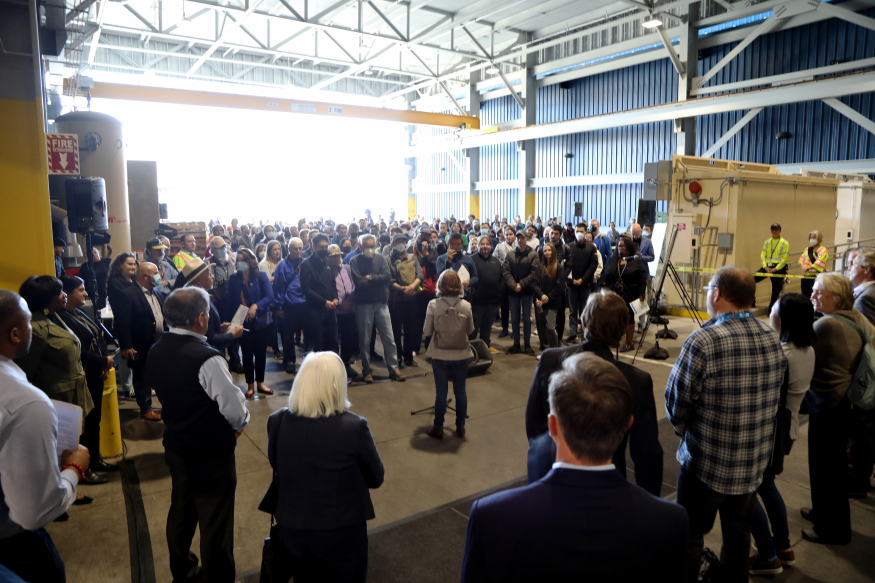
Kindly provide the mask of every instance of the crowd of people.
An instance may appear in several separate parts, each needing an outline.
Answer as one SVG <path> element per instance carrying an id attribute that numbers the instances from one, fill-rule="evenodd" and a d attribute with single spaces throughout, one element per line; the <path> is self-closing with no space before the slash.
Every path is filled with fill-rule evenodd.
<path id="1" fill-rule="evenodd" d="M 853 400 L 863 351 L 875 335 L 875 248 L 854 251 L 847 276 L 822 271 L 821 240 L 813 233 L 811 293 L 775 296 L 768 322 L 752 317 L 757 280 L 741 266 L 722 267 L 706 286 L 709 321 L 687 338 L 666 385 L 664 410 L 680 441 L 676 504 L 662 500 L 663 464 L 652 377 L 612 354 L 631 350 L 638 319 L 631 305 L 650 293 L 651 226 L 602 229 L 598 221 L 563 224 L 559 218 L 425 219 L 383 221 L 369 212 L 345 225 L 326 220 L 268 224 L 211 223 L 205 250 L 190 233 L 179 238 L 179 252 L 168 258 L 169 239 L 150 238 L 142 258 L 122 252 L 110 261 L 96 253 L 79 275 L 31 276 L 16 293 L 0 289 L 0 581 L 64 581 L 64 565 L 43 526 L 92 499 L 77 492 L 81 484 L 104 483 L 103 473 L 120 469 L 99 457 L 102 382 L 113 368 L 120 387 L 134 395 L 142 420 L 163 423 L 165 458 L 173 484 L 166 531 L 173 580 L 234 581 L 233 533 L 236 484 L 235 446 L 250 420 L 246 399 L 273 392 L 264 382 L 269 352 L 294 377 L 288 407 L 271 415 L 266 428 L 273 483 L 260 508 L 277 517 L 270 544 L 275 581 L 365 581 L 367 570 L 367 520 L 375 517 L 369 491 L 383 484 L 384 468 L 366 420 L 349 411 L 348 382 L 374 383 L 373 362 L 384 362 L 390 380 L 399 382 L 422 354 L 429 357 L 435 383 L 435 417 L 426 435 L 443 440 L 450 381 L 456 398 L 455 437 L 466 438 L 467 371 L 472 341 L 481 340 L 493 354 L 492 327 L 513 340 L 507 353 L 533 356 L 532 335 L 541 342 L 525 414 L 529 486 L 478 499 L 471 510 L 461 576 L 465 582 L 594 579 L 697 581 L 703 564 L 703 541 L 720 513 L 724 545 L 714 581 L 746 581 L 748 574 L 773 575 L 794 564 L 787 513 L 775 479 L 799 434 L 800 414 L 808 414 L 812 508 L 803 508 L 803 538 L 814 543 L 847 544 L 851 537 L 849 497 L 866 497 L 875 463 L 873 414 Z M 81 407 L 84 421 L 78 450 L 57 453 L 57 418 L 49 398 Z M 763 273 L 781 272 L 784 246 L 778 226 L 763 251 Z M 89 296 L 112 309 L 112 331 L 85 308 Z M 635 484 L 626 480 L 626 447 L 635 465 Z M 196 527 L 200 528 L 200 559 L 190 550 Z M 231 373 L 243 375 L 246 389 L 238 388 Z M 378 333 L 384 353 L 375 352 Z M 162 408 L 153 410 L 153 391 Z"/>

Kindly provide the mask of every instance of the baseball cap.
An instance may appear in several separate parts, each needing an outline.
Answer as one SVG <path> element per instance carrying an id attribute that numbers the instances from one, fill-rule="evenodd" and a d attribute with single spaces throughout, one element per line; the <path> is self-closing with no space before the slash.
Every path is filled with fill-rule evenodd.
<path id="1" fill-rule="evenodd" d="M 165 246 L 160 238 L 156 236 L 148 240 L 146 246 L 147 249 L 167 249 L 167 246 Z"/>
<path id="2" fill-rule="evenodd" d="M 342 252 L 339 246 L 335 244 L 333 244 L 328 247 L 328 252 L 329 256 L 341 255 L 343 253 Z"/>
<path id="3" fill-rule="evenodd" d="M 210 241 L 210 245 L 211 249 L 219 249 L 225 247 L 226 243 L 224 239 L 220 236 L 216 236 Z"/>

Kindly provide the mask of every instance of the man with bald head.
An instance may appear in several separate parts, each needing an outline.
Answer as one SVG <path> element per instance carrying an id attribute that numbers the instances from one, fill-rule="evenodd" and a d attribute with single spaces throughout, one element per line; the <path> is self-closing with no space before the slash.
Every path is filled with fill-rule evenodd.
<path id="1" fill-rule="evenodd" d="M 121 293 L 119 307 L 115 307 L 116 328 L 123 359 L 127 359 L 133 374 L 133 385 L 142 418 L 149 421 L 160 421 L 161 416 L 152 409 L 151 387 L 148 382 L 145 373 L 149 350 L 167 328 L 163 314 L 164 295 L 156 288 L 161 285 L 161 277 L 155 264 L 147 262 L 139 263 L 136 275 L 136 283 Z"/>
<path id="2" fill-rule="evenodd" d="M 681 467 L 677 483 L 677 502 L 686 508 L 689 516 L 688 580 L 696 581 L 700 569 L 704 535 L 712 530 L 716 514 L 720 513 L 723 540 L 722 581 L 747 582 L 753 504 L 771 455 L 775 436 L 774 425 L 787 364 L 778 335 L 767 323 L 754 318 L 750 309 L 755 299 L 756 285 L 753 276 L 743 267 L 732 265 L 719 269 L 707 287 L 707 311 L 712 318 L 688 337 L 670 375 L 665 394 L 668 419 L 681 439 L 677 454 Z"/>
<path id="3" fill-rule="evenodd" d="M 75 452 L 63 451 L 59 467 L 57 456 L 57 418 L 54 407 L 46 394 L 28 382 L 25 372 L 13 361 L 28 354 L 31 340 L 31 314 L 25 301 L 16 293 L 0 289 L 0 408 L 0 465 L 3 469 L 0 484 L 0 564 L 6 568 L 0 575 L 14 573 L 9 581 L 36 581 L 52 583 L 65 581 L 64 566 L 52 541 L 44 527 L 66 511 L 76 498 L 76 488 L 82 476 L 78 468 L 89 468 L 89 451 L 80 445 Z"/>

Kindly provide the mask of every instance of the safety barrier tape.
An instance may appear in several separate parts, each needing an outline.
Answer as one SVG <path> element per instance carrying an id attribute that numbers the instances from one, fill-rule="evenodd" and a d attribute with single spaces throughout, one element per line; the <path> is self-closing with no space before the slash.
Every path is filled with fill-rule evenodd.
<path id="1" fill-rule="evenodd" d="M 802 279 L 813 279 L 813 277 L 809 276 L 808 277 L 799 275 L 779 274 L 777 273 L 773 274 L 756 272 L 752 274 L 756 277 L 781 278 Z M 703 268 L 681 267 L 674 267 L 675 271 L 681 272 L 700 273 L 715 273 L 719 270 L 712 268 Z"/>

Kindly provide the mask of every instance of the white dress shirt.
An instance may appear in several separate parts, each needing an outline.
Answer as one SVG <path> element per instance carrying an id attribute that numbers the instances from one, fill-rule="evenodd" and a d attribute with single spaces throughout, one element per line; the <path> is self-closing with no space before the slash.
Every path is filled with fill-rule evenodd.
<path id="1" fill-rule="evenodd" d="M 152 290 L 145 287 L 138 283 L 139 287 L 144 294 L 156 320 L 155 340 L 159 339 L 163 332 L 164 324 L 163 311 L 157 297 Z"/>
<path id="2" fill-rule="evenodd" d="M 871 281 L 867 281 L 854 288 L 853 293 L 855 298 L 861 294 L 865 289 L 874 284 L 875 284 L 875 280 Z"/>
<path id="3" fill-rule="evenodd" d="M 60 471 L 57 453 L 57 417 L 54 407 L 46 394 L 29 383 L 25 374 L 12 360 L 0 355 L 0 447 L 0 540 L 30 530 L 41 528 L 66 511 L 75 499 L 79 473 L 72 469 Z"/>
<path id="4" fill-rule="evenodd" d="M 250 414 L 245 405 L 245 399 L 241 390 L 233 383 L 226 361 L 223 356 L 217 355 L 204 362 L 199 371 L 198 379 L 208 396 L 218 404 L 220 412 L 235 431 L 244 428 L 248 423 Z M 206 336 L 201 335 L 186 329 L 171 327 L 168 332 L 175 334 L 193 336 L 207 342 Z"/>
<path id="5" fill-rule="evenodd" d="M 590 471 L 607 471 L 616 469 L 616 465 L 611 464 L 596 466 L 585 466 L 563 462 L 555 462 L 552 467 L 554 469 L 568 469 Z"/>

